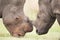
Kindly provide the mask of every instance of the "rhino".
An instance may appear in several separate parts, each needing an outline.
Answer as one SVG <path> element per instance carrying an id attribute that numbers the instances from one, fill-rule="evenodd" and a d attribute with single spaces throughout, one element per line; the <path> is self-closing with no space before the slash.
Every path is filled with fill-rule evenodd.
<path id="1" fill-rule="evenodd" d="M 57 20 L 60 26 L 60 0 L 40 0 L 38 1 L 39 7 L 39 13 L 38 11 L 37 17 L 33 24 L 34 24 L 35 28 L 36 26 L 36 31 L 38 35 L 42 35 L 48 33 L 49 29 L 51 28 L 55 21 L 57 18 Z"/>
<path id="2" fill-rule="evenodd" d="M 31 22 L 28 17 L 24 15 L 23 9 L 25 1 L 26 0 L 0 0 L 0 18 L 2 18 L 3 22 L 3 23 L 11 35 L 15 37 L 24 36 L 26 32 L 31 32 L 33 30 L 33 26 Z"/>

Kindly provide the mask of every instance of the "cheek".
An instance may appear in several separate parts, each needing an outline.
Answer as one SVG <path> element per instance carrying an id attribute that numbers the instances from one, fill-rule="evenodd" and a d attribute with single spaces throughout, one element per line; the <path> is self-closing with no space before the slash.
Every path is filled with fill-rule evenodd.
<path id="1" fill-rule="evenodd" d="M 39 24 L 39 26 L 38 24 L 36 28 L 39 30 L 43 30 L 48 29 L 45 27 L 48 27 L 48 23 L 45 23 L 43 22 Z"/>
<path id="2" fill-rule="evenodd" d="M 21 35 L 25 35 L 25 33 L 22 27 L 16 27 L 13 32 L 13 34 L 19 34 L 21 37 Z"/>
<path id="3" fill-rule="evenodd" d="M 10 33 L 11 34 L 14 32 L 15 28 L 14 26 L 8 26 L 6 27 L 7 29 Z"/>

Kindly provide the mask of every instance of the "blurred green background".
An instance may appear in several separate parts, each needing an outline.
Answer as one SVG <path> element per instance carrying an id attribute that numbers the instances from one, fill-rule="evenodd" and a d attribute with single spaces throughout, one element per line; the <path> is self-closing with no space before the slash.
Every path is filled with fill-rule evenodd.
<path id="1" fill-rule="evenodd" d="M 60 28 L 58 22 L 57 24 L 57 19 L 56 21 L 53 26 L 52 26 L 47 34 L 43 35 L 37 35 L 35 27 L 34 30 L 32 32 L 28 33 L 23 37 L 18 37 L 20 38 L 14 37 L 12 37 L 9 33 L 7 29 L 5 27 L 3 23 L 2 19 L 0 19 L 0 40 L 60 40 Z M 30 20 L 35 20 L 36 18 L 36 14 L 37 14 L 39 9 L 38 5 L 37 1 L 38 3 L 38 0 L 26 0 L 26 2 L 24 6 L 24 11 L 25 15 L 29 17 Z"/>
<path id="2" fill-rule="evenodd" d="M 43 35 L 37 35 L 36 33 L 36 29 L 34 27 L 34 30 L 32 32 L 28 33 L 23 37 L 18 37 L 20 38 L 14 37 L 12 37 L 9 33 L 8 31 L 3 24 L 2 19 L 0 19 L 0 40 L 60 40 L 60 28 L 57 22 L 58 21 L 56 21 L 47 34 Z"/>

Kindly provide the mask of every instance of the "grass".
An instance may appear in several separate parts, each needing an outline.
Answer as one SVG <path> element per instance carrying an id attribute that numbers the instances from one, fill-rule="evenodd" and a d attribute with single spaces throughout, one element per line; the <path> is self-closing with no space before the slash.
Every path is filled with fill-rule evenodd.
<path id="1" fill-rule="evenodd" d="M 16 37 L 12 37 L 4 26 L 1 18 L 0 21 L 0 40 L 60 40 L 60 28 L 56 20 L 55 24 L 51 27 L 51 28 L 47 34 L 43 35 L 37 35 L 35 31 L 35 27 L 34 30 L 32 32 L 28 33 L 23 37 L 18 38 Z"/>

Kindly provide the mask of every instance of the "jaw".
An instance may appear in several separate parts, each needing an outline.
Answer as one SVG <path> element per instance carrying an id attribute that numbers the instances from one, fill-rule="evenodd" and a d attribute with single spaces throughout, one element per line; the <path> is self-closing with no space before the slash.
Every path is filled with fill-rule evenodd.
<path id="1" fill-rule="evenodd" d="M 32 31 L 33 30 L 33 26 L 32 28 L 28 23 L 24 23 L 20 25 L 19 25 L 15 27 L 16 26 L 11 26 L 7 27 L 7 28 L 11 35 L 15 37 L 19 37 L 23 36 L 27 33 Z M 27 26 L 27 24 L 28 24 L 28 25 Z"/>
<path id="2" fill-rule="evenodd" d="M 45 32 L 41 31 L 39 32 L 35 32 L 39 35 L 44 35 L 48 33 L 48 31 L 43 31 Z"/>
<path id="3" fill-rule="evenodd" d="M 11 34 L 12 36 L 17 37 L 23 37 L 25 34 L 25 32 L 20 32 L 22 33 L 15 33 Z"/>
<path id="4" fill-rule="evenodd" d="M 40 28 L 39 30 L 39 27 L 36 31 L 36 32 L 38 35 L 42 35 L 47 34 L 50 28 L 50 26 L 48 29 L 48 25 L 47 27 Z"/>

